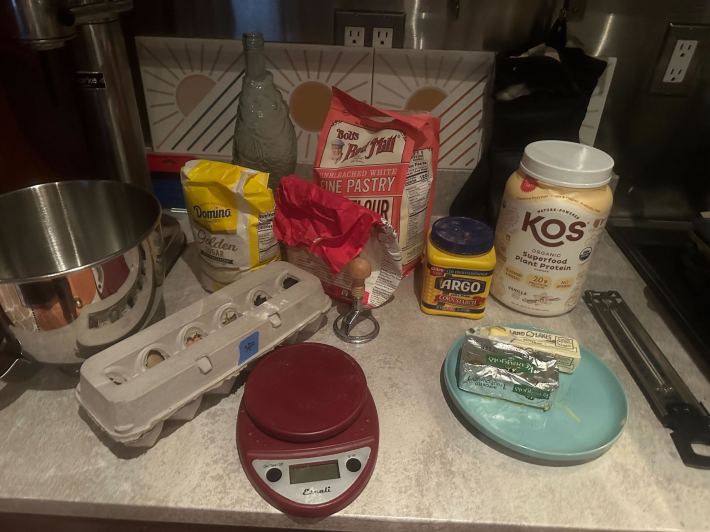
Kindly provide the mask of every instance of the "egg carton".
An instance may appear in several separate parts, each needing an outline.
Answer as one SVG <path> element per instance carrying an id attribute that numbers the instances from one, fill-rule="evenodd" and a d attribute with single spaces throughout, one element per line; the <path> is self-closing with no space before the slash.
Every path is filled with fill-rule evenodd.
<path id="1" fill-rule="evenodd" d="M 84 362 L 80 370 L 80 381 L 76 389 L 76 398 L 90 419 L 114 440 L 128 446 L 149 447 L 155 444 L 166 420 L 190 420 L 195 416 L 205 394 L 229 394 L 238 373 L 247 364 L 281 344 L 294 341 L 318 329 L 331 305 L 331 299 L 324 294 L 320 280 L 312 274 L 286 262 L 275 262 L 244 275 L 237 281 L 93 356 Z"/>

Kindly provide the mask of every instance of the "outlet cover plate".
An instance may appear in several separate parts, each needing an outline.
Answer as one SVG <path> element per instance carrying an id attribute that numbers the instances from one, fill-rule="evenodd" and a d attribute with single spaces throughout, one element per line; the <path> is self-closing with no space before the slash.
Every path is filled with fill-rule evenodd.
<path id="1" fill-rule="evenodd" d="M 655 94 L 676 95 L 687 95 L 696 87 L 699 76 L 699 72 L 710 48 L 710 25 L 692 25 L 671 23 L 668 28 L 652 78 L 650 92 Z M 697 45 L 694 49 L 693 53 L 681 82 L 665 82 L 671 59 L 677 48 L 678 41 L 697 41 Z"/>
<path id="2" fill-rule="evenodd" d="M 403 48 L 404 38 L 405 14 L 401 12 L 366 11 L 336 10 L 334 20 L 334 34 L 333 43 L 337 45 L 344 45 L 345 27 L 363 27 L 365 30 L 365 35 L 364 46 L 369 47 L 373 46 L 373 32 L 375 28 L 383 29 L 384 28 L 392 28 L 392 48 Z"/>
<path id="3" fill-rule="evenodd" d="M 669 61 L 667 69 L 663 79 L 663 83 L 682 83 L 687 73 L 692 61 L 698 42 L 694 40 L 686 40 L 678 39 L 676 43 L 674 50 Z"/>

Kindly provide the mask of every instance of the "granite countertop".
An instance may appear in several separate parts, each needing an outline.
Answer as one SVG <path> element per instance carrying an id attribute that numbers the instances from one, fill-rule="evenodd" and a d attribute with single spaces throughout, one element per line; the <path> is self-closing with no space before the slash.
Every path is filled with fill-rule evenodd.
<path id="1" fill-rule="evenodd" d="M 566 316 L 550 319 L 527 318 L 491 301 L 482 324 L 515 321 L 541 325 L 578 338 L 584 345 L 598 354 L 621 380 L 629 400 L 629 419 L 624 433 L 610 451 L 598 459 L 582 465 L 551 467 L 518 460 L 485 444 L 462 426 L 443 398 L 439 372 L 448 347 L 472 323 L 468 320 L 424 315 L 417 306 L 414 277 L 405 278 L 391 303 L 375 311 L 381 325 L 381 335 L 373 342 L 360 346 L 345 345 L 332 334 L 331 324 L 336 310 L 330 310 L 329 323 L 311 339 L 336 346 L 352 354 L 363 368 L 379 412 L 381 434 L 379 456 L 373 476 L 361 496 L 342 512 L 322 520 L 295 519 L 274 510 L 253 490 L 240 466 L 235 444 L 236 415 L 243 388 L 237 387 L 231 395 L 206 402 L 192 422 L 171 422 L 155 446 L 143 452 L 113 444 L 79 416 L 74 394 L 77 377 L 45 367 L 23 382 L 13 382 L 0 391 L 0 511 L 145 520 L 344 530 L 452 530 L 534 528 L 694 530 L 708 528 L 707 504 L 710 499 L 710 472 L 684 467 L 666 430 L 659 424 L 643 396 L 583 303 Z M 703 377 L 657 311 L 657 304 L 633 269 L 606 234 L 595 254 L 587 286 L 593 289 L 618 289 L 699 399 L 710 404 L 710 383 Z M 189 266 L 191 252 L 189 248 L 166 279 L 164 298 L 168 312 L 175 311 L 204 295 Z"/>

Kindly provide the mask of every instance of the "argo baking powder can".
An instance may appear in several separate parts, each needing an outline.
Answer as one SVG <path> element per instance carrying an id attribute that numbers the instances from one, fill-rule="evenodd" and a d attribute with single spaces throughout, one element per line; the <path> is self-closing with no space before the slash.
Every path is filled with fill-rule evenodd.
<path id="1" fill-rule="evenodd" d="M 560 315 L 573 309 L 579 300 L 597 241 L 602 233 L 614 199 L 609 184 L 614 163 L 610 156 L 598 149 L 576 143 L 550 140 L 531 143 L 526 147 L 519 167 L 509 178 L 506 185 L 496 229 L 495 244 L 498 260 L 494 275 L 492 295 L 507 306 L 524 313 L 541 316 Z"/>
<path id="2" fill-rule="evenodd" d="M 490 227 L 479 221 L 463 217 L 448 217 L 437 220 L 433 225 L 427 241 L 420 306 L 424 313 L 478 319 L 483 316 L 496 258 L 493 246 L 494 235 Z"/>

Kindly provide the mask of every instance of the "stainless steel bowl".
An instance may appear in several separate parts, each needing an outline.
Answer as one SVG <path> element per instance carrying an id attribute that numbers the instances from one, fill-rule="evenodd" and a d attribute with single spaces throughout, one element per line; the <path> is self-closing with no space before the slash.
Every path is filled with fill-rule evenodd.
<path id="1" fill-rule="evenodd" d="M 163 241 L 161 234 L 161 210 L 157 199 L 147 191 L 121 182 L 96 180 L 48 183 L 0 195 L 0 317 L 4 331 L 19 342 L 23 355 L 42 363 L 74 364 L 139 330 L 151 320 L 161 301 L 164 276 Z"/>

